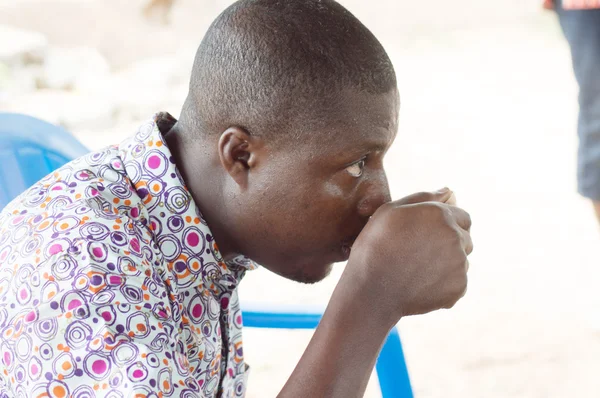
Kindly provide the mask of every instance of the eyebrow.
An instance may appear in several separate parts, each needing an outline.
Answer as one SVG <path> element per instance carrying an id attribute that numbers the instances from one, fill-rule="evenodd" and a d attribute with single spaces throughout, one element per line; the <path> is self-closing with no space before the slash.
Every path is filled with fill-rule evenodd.
<path id="1" fill-rule="evenodd" d="M 387 143 L 377 142 L 371 142 L 373 143 L 369 143 L 369 149 L 372 151 L 384 151 L 387 149 L 388 145 Z"/>
<path id="2" fill-rule="evenodd" d="M 374 152 L 384 152 L 387 148 L 387 144 L 382 142 L 372 141 L 360 146 L 352 146 L 347 148 L 344 152 L 339 154 L 341 158 L 357 158 L 352 161 L 357 160 L 359 156 L 363 156 L 369 153 Z"/>
<path id="3" fill-rule="evenodd" d="M 371 151 L 383 151 L 387 150 L 391 143 L 386 140 L 382 139 L 379 137 L 375 139 L 369 139 L 373 137 L 366 137 L 365 144 L 364 148 L 366 148 Z"/>

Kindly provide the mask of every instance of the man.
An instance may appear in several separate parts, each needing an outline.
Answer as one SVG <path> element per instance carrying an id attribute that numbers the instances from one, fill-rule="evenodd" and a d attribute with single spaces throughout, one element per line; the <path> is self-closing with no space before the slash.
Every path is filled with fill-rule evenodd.
<path id="1" fill-rule="evenodd" d="M 0 357 L 4 370 L 1 374 L 3 396 L 202 397 L 243 397 L 247 373 L 241 343 L 242 322 L 236 289 L 244 273 L 257 263 L 278 274 L 300 282 L 313 283 L 326 278 L 334 262 L 349 261 L 308 348 L 279 396 L 284 397 L 362 397 L 380 348 L 389 330 L 402 317 L 452 307 L 465 292 L 471 240 L 468 213 L 446 203 L 453 194 L 447 189 L 391 202 L 382 159 L 396 137 L 399 103 L 394 70 L 386 52 L 368 29 L 338 3 L 330 0 L 240 0 L 223 12 L 212 24 L 199 47 L 193 67 L 189 93 L 178 120 L 163 112 L 120 144 L 87 155 L 49 175 L 10 204 L 0 216 Z"/>
<path id="2" fill-rule="evenodd" d="M 545 2 L 546 8 L 554 8 L 557 12 L 561 27 L 570 47 L 574 72 L 579 88 L 579 107 L 578 134 L 579 138 L 578 169 L 578 183 L 579 193 L 591 200 L 600 223 L 600 0 L 558 0 Z"/>

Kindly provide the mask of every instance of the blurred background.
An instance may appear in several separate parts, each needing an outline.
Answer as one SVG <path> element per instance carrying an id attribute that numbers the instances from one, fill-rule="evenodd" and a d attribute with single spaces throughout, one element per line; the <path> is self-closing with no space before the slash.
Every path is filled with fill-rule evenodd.
<path id="1" fill-rule="evenodd" d="M 567 47 L 553 12 L 543 11 L 539 0 L 479 1 L 340 0 L 379 37 L 395 65 L 402 98 L 401 121 L 398 139 L 386 158 L 389 181 L 395 199 L 416 191 L 449 187 L 455 190 L 459 204 L 472 214 L 475 251 L 472 256 L 469 293 L 454 309 L 401 320 L 400 331 L 416 397 L 600 397 L 600 238 L 592 210 L 575 192 L 577 94 Z M 133 133 L 138 124 L 158 111 L 168 111 L 177 117 L 187 91 L 187 82 L 195 49 L 212 19 L 231 2 L 223 0 L 0 0 L 0 110 L 26 113 L 66 127 L 92 150 L 116 142 Z M 245 330 L 245 352 L 251 370 L 248 398 L 275 397 L 311 338 L 311 331 Z M 309 304 L 324 307 L 344 267 L 341 263 L 327 281 L 311 286 L 291 283 L 262 270 L 252 271 L 241 286 L 241 300 Z M 380 396 L 374 375 L 365 396 Z"/>

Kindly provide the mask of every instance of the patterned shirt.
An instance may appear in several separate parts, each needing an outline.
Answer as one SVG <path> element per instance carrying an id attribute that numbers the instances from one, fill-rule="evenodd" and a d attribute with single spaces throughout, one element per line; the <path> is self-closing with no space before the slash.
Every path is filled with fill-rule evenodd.
<path id="1" fill-rule="evenodd" d="M 0 397 L 240 397 L 244 395 L 247 372 L 242 349 L 242 321 L 236 287 L 246 271 L 256 266 L 243 256 L 225 264 L 217 248 L 210 230 L 180 177 L 157 124 L 166 121 L 172 125 L 175 121 L 169 114 L 158 114 L 155 119 L 141 126 L 134 136 L 122 142 L 77 159 L 44 178 L 17 198 L 0 213 Z"/>

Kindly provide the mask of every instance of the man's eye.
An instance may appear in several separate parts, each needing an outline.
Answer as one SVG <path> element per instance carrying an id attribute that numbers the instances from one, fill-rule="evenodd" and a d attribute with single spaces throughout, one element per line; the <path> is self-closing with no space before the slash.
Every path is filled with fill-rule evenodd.
<path id="1" fill-rule="evenodd" d="M 363 172 L 365 163 L 365 160 L 363 159 L 347 167 L 346 169 L 350 175 L 357 178 L 361 176 Z"/>

